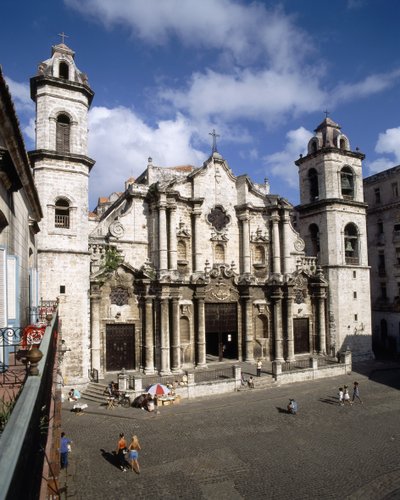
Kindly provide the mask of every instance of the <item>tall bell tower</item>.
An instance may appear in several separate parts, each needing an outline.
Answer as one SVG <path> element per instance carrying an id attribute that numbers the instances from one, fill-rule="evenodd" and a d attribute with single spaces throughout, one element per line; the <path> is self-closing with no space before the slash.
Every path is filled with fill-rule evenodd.
<path id="1" fill-rule="evenodd" d="M 52 57 L 39 64 L 37 75 L 31 79 L 31 97 L 36 105 L 36 149 L 29 154 L 34 170 L 34 176 L 44 214 L 38 236 L 38 260 L 40 291 L 41 297 L 46 300 L 59 299 L 62 324 L 62 335 L 71 351 L 65 355 L 63 370 L 65 383 L 69 385 L 87 382 L 90 359 L 89 317 L 89 278 L 90 260 L 88 250 L 89 221 L 88 216 L 88 184 L 90 171 L 95 162 L 88 157 L 88 130 L 87 121 L 89 108 L 94 95 L 88 83 L 87 76 L 77 68 L 74 58 L 75 54 L 64 42 L 52 47 Z"/>
<path id="2" fill-rule="evenodd" d="M 341 127 L 327 116 L 316 130 L 308 145 L 308 154 L 295 162 L 299 170 L 300 192 L 300 205 L 296 207 L 300 233 L 305 241 L 307 254 L 316 256 L 329 282 L 329 306 L 328 343 L 331 355 L 350 348 L 354 358 L 364 359 L 372 356 L 371 316 L 370 297 L 370 270 L 368 263 L 366 221 L 366 206 L 363 195 L 362 162 L 365 156 L 357 150 L 351 152 L 349 140 L 341 131 Z"/>

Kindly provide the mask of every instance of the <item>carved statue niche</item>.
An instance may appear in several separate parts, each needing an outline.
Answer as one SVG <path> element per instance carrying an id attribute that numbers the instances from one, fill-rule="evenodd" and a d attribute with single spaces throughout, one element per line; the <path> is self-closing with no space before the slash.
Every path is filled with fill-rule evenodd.
<path id="1" fill-rule="evenodd" d="M 293 281 L 293 286 L 294 300 L 296 304 L 300 304 L 305 303 L 305 302 L 307 295 L 307 289 L 308 283 L 307 279 L 303 276 L 302 275 L 298 275 Z"/>

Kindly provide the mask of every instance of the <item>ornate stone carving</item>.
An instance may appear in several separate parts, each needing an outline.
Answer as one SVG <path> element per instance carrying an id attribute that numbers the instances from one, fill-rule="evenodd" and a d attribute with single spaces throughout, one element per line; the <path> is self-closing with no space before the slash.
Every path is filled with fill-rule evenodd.
<path id="1" fill-rule="evenodd" d="M 297 239 L 294 244 L 295 250 L 299 252 L 304 251 L 305 247 L 305 242 L 301 238 L 297 238 Z"/>
<path id="2" fill-rule="evenodd" d="M 222 231 L 221 230 L 226 227 L 230 220 L 229 216 L 226 215 L 226 211 L 220 206 L 215 206 L 210 212 L 207 217 L 208 222 L 218 231 Z"/>
<path id="3" fill-rule="evenodd" d="M 250 237 L 250 241 L 253 243 L 265 243 L 269 241 L 269 237 L 267 232 L 268 231 L 264 230 L 264 234 L 260 227 L 258 227 L 255 233 L 251 233 Z"/>
<path id="4" fill-rule="evenodd" d="M 189 230 L 181 220 L 180 222 L 176 232 L 177 237 L 182 238 L 190 238 L 190 232 Z"/>
<path id="5" fill-rule="evenodd" d="M 120 287 L 113 287 L 111 291 L 110 296 L 110 300 L 111 304 L 115 304 L 119 306 L 126 305 L 128 304 L 129 298 L 129 292 L 126 288 Z"/>
<path id="6" fill-rule="evenodd" d="M 124 234 L 125 230 L 123 226 L 120 222 L 116 220 L 117 221 L 112 222 L 109 227 L 109 232 L 113 237 L 117 238 L 117 239 L 122 237 Z"/>
<path id="7" fill-rule="evenodd" d="M 209 285 L 206 290 L 207 297 L 212 300 L 215 300 L 219 302 L 233 302 L 238 300 L 238 294 L 236 290 L 229 285 L 223 282 L 220 282 Z"/>

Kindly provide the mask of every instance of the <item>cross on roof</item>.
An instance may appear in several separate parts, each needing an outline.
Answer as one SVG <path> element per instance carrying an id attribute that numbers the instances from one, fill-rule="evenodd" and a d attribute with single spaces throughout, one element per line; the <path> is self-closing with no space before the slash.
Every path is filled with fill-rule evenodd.
<path id="1" fill-rule="evenodd" d="M 330 113 L 328 110 L 325 110 L 324 113 L 326 115 L 326 119 Z"/>
<path id="2" fill-rule="evenodd" d="M 60 33 L 57 35 L 61 37 L 61 43 L 64 44 L 65 44 L 65 38 L 66 38 L 70 37 L 63 32 L 61 33 Z"/>
<path id="3" fill-rule="evenodd" d="M 217 152 L 217 148 L 216 139 L 218 137 L 220 137 L 220 135 L 216 134 L 215 129 L 213 129 L 212 133 L 208 133 L 213 137 L 212 154 L 213 153 Z"/>

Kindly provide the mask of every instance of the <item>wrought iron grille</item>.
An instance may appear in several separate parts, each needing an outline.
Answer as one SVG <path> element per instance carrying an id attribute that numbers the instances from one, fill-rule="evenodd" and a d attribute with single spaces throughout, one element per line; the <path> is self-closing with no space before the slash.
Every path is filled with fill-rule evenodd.
<path id="1" fill-rule="evenodd" d="M 23 334 L 23 328 L 19 327 L 13 328 L 8 327 L 0 329 L 0 386 L 12 386 L 24 383 L 26 376 L 26 367 L 19 357 L 17 352 L 22 348 Z"/>

